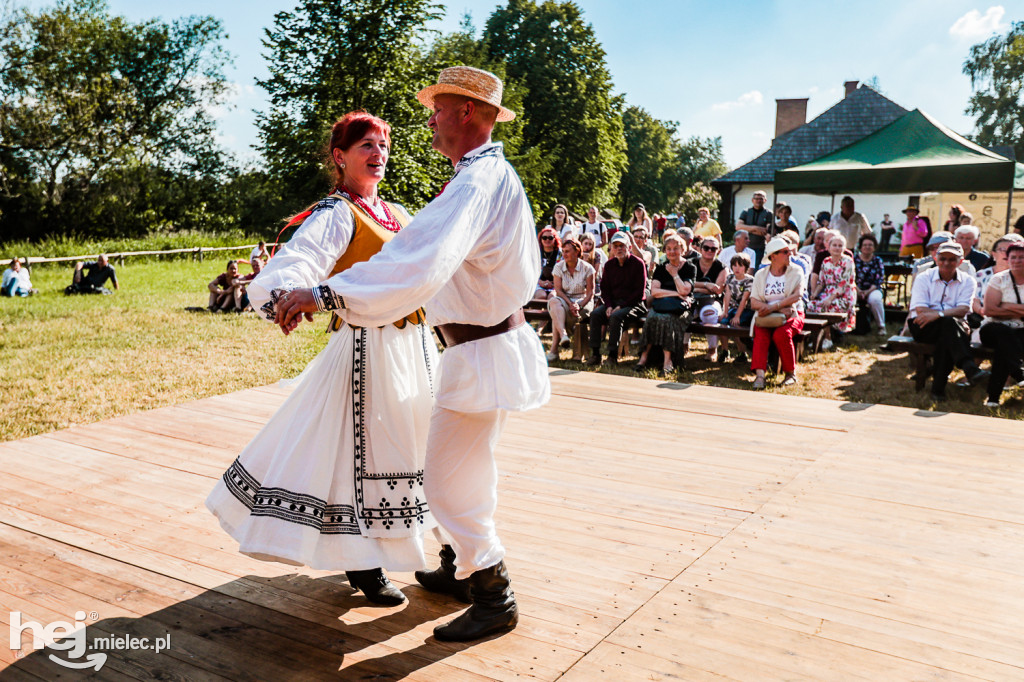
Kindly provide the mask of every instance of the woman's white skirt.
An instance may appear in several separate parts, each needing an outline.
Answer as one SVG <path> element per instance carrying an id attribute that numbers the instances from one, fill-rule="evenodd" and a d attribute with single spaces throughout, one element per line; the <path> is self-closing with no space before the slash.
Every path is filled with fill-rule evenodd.
<path id="1" fill-rule="evenodd" d="M 295 380 L 295 390 L 227 470 L 205 502 L 229 535 L 239 542 L 241 552 L 254 558 L 327 570 L 364 570 L 380 567 L 398 572 L 425 568 L 421 534 L 436 525 L 422 490 L 424 458 L 438 356 L 434 341 L 425 325 L 406 324 L 402 330 L 390 324 L 382 328 L 355 328 L 345 325 L 332 334 L 327 346 Z"/>

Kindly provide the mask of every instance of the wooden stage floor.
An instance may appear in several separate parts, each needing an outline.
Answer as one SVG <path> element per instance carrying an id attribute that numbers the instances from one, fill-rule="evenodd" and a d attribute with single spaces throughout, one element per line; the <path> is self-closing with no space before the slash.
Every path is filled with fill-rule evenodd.
<path id="1" fill-rule="evenodd" d="M 512 417 L 498 453 L 501 476 L 499 528 L 523 617 L 514 633 L 471 645 L 444 645 L 431 639 L 431 628 L 457 611 L 460 606 L 410 585 L 411 574 L 395 574 L 411 601 L 395 609 L 369 608 L 339 576 L 243 558 L 202 505 L 214 481 L 287 393 L 267 386 L 0 445 L 0 619 L 54 623 L 85 612 L 88 636 L 171 637 L 168 650 L 111 650 L 96 679 L 231 680 L 706 680 L 825 680 L 1024 679 L 1024 435 L 1021 422 L 656 382 L 628 377 L 554 371 L 552 404 L 542 410 Z M 59 667 L 47 654 L 69 659 L 68 652 L 31 651 L 28 630 L 22 655 L 0 645 L 0 680 L 79 679 L 86 673 Z"/>

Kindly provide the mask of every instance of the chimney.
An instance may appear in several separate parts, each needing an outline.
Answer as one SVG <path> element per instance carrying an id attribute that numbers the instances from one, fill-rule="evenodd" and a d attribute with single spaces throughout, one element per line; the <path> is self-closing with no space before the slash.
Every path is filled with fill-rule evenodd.
<path id="1" fill-rule="evenodd" d="M 799 127 L 806 123 L 807 106 L 808 98 L 800 98 L 798 99 L 777 99 L 777 115 L 776 120 L 775 139 L 786 133 Z"/>
<path id="2" fill-rule="evenodd" d="M 854 80 L 852 81 L 847 81 L 844 83 L 845 93 L 844 98 L 847 97 L 855 91 L 858 87 L 859 81 Z"/>

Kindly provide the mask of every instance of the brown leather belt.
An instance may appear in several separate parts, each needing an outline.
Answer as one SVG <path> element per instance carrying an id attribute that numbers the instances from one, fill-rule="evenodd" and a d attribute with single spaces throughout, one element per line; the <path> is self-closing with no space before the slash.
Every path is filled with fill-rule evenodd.
<path id="1" fill-rule="evenodd" d="M 445 347 L 450 347 L 465 343 L 499 335 L 516 328 L 526 323 L 525 316 L 523 310 L 519 309 L 503 321 L 488 327 L 476 325 L 456 323 L 438 325 L 436 329 L 441 340 Z"/>

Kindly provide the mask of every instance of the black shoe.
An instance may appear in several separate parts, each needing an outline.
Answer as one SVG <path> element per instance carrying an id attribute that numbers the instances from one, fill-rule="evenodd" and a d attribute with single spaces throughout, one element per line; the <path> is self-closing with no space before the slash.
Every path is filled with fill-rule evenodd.
<path id="1" fill-rule="evenodd" d="M 727 349 L 723 347 L 719 347 L 717 350 L 717 363 L 724 363 L 728 359 L 729 353 Z"/>
<path id="2" fill-rule="evenodd" d="M 447 594 L 464 603 L 471 603 L 470 586 L 469 579 L 456 580 L 455 575 L 455 563 L 456 554 L 450 545 L 442 545 L 440 552 L 440 567 L 432 571 L 416 571 L 415 576 L 417 581 L 426 589 L 432 592 Z"/>
<path id="3" fill-rule="evenodd" d="M 946 400 L 946 395 L 944 390 L 941 391 L 937 391 L 933 389 L 930 393 L 933 400 L 937 402 L 942 402 Z"/>
<path id="4" fill-rule="evenodd" d="M 735 364 L 744 364 L 749 362 L 748 357 L 746 352 L 741 352 L 731 361 Z"/>
<path id="5" fill-rule="evenodd" d="M 355 571 L 346 571 L 346 576 L 351 586 L 363 592 L 369 601 L 376 604 L 388 606 L 394 606 L 404 603 L 406 599 L 403 593 L 391 583 L 381 568 L 367 570 Z"/>
<path id="6" fill-rule="evenodd" d="M 473 573 L 469 579 L 472 595 L 472 605 L 466 611 L 449 623 L 434 628 L 434 637 L 441 641 L 454 641 L 463 642 L 476 640 L 491 634 L 508 631 L 516 627 L 518 620 L 518 609 L 510 583 L 508 573 L 502 561 L 496 565 Z"/>
<path id="7" fill-rule="evenodd" d="M 599 366 L 601 363 L 601 357 L 599 353 L 593 353 L 588 360 L 586 364 L 590 366 Z"/>

